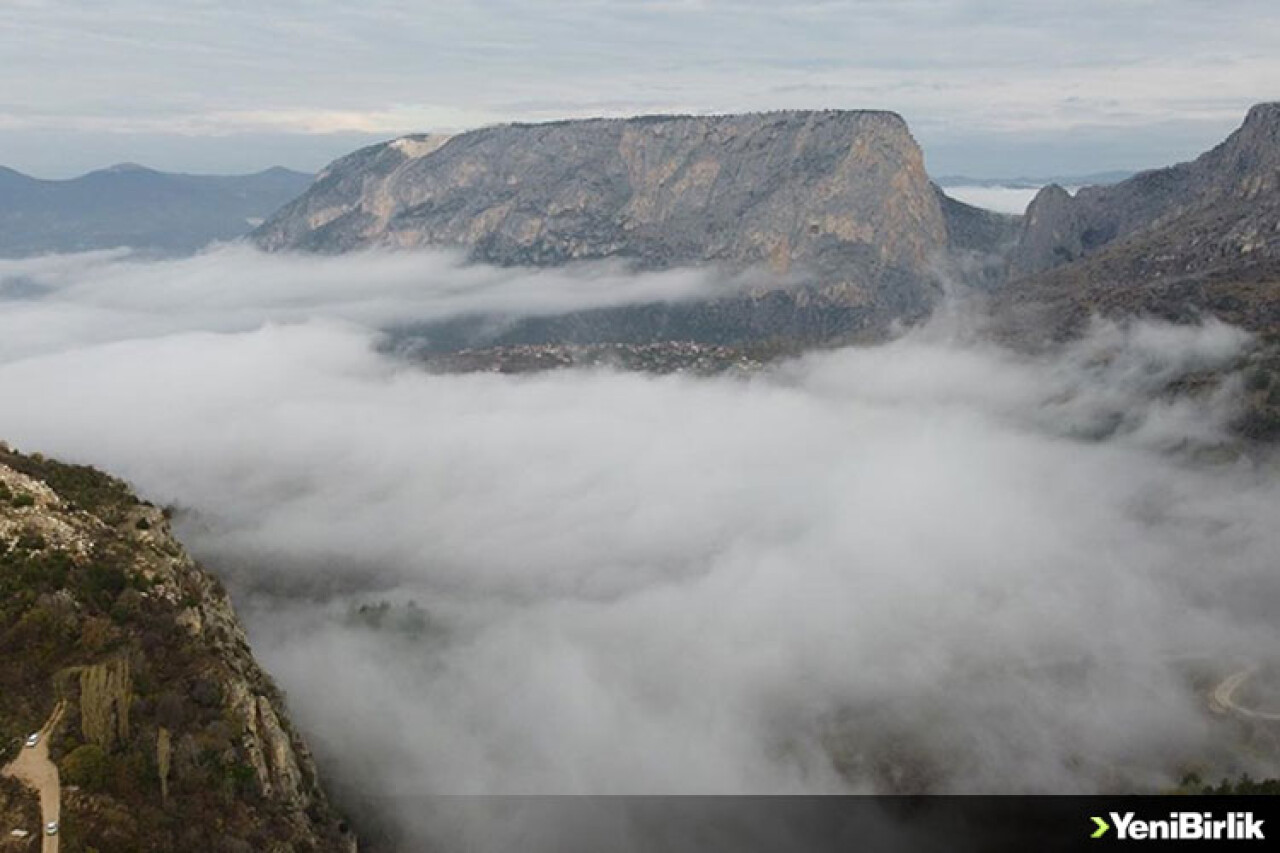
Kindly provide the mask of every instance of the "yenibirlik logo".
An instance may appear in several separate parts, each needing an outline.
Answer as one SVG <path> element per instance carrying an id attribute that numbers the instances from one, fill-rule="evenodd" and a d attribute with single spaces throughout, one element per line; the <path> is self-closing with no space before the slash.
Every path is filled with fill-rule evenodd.
<path id="1" fill-rule="evenodd" d="M 1168 820 L 1145 820 L 1136 818 L 1134 812 L 1123 813 L 1110 812 L 1109 817 L 1114 826 L 1116 840 L 1265 840 L 1262 819 L 1254 819 L 1252 812 L 1230 812 L 1225 818 L 1215 819 L 1212 812 L 1171 812 Z M 1096 816 L 1091 818 L 1096 827 L 1090 838 L 1103 838 L 1113 826 L 1104 819 Z"/>

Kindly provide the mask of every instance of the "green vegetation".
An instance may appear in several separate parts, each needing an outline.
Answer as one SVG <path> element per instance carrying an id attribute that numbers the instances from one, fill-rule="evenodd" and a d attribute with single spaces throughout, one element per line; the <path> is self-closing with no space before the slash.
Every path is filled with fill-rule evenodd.
<path id="1" fill-rule="evenodd" d="M 1224 779 L 1216 786 L 1204 786 L 1200 793 L 1212 795 L 1280 795 L 1280 779 L 1253 780 L 1247 773 L 1235 780 Z"/>
<path id="2" fill-rule="evenodd" d="M 1246 438 L 1262 442 L 1272 442 L 1280 439 L 1280 341 L 1271 340 L 1263 342 L 1251 356 L 1249 366 L 1243 372 L 1244 408 L 1235 425 L 1239 433 Z"/>
<path id="3" fill-rule="evenodd" d="M 110 763 L 107 753 L 100 747 L 95 744 L 84 744 L 74 749 L 62 759 L 60 771 L 64 781 L 68 784 L 80 786 L 92 792 L 101 792 L 107 785 Z"/>
<path id="4" fill-rule="evenodd" d="M 88 841 L 101 853 L 157 849 L 208 849 L 209 839 L 223 839 L 230 849 L 316 849 L 307 825 L 263 797 L 238 713 L 228 707 L 230 679 L 248 679 L 251 695 L 279 696 L 271 683 L 242 653 L 207 635 L 195 636 L 177 620 L 184 607 L 219 606 L 221 588 L 185 565 L 181 550 L 162 530 L 157 536 L 155 510 L 137 500 L 123 484 L 93 469 L 15 453 L 0 444 L 0 464 L 49 486 L 63 502 L 63 508 L 36 501 L 31 493 L 8 484 L 0 494 L 0 516 L 11 533 L 0 539 L 0 735 L 0 757 L 9 758 L 29 732 L 40 729 L 59 699 L 67 703 L 60 727 L 47 737 L 51 754 L 68 784 L 80 786 L 80 794 L 63 805 L 63 849 L 84 850 Z M 336 834 L 337 823 L 320 799 L 314 830 Z"/>
<path id="5" fill-rule="evenodd" d="M 100 517 L 111 525 L 120 522 L 122 514 L 139 503 L 124 484 L 89 466 L 66 464 L 47 459 L 38 454 L 27 456 L 11 452 L 0 452 L 0 463 L 45 483 L 74 508 L 84 510 Z"/>
<path id="6" fill-rule="evenodd" d="M 1250 392 L 1267 390 L 1271 385 L 1271 376 L 1270 372 L 1260 367 L 1256 367 L 1247 372 L 1244 377 L 1244 386 L 1245 390 Z"/>
<path id="7" fill-rule="evenodd" d="M 1205 784 L 1199 773 L 1192 772 L 1184 776 L 1178 788 L 1172 793 L 1188 795 L 1220 795 L 1227 796 L 1250 795 L 1280 795 L 1280 779 L 1253 780 L 1247 772 L 1234 780 L 1223 778 L 1218 785 Z"/>

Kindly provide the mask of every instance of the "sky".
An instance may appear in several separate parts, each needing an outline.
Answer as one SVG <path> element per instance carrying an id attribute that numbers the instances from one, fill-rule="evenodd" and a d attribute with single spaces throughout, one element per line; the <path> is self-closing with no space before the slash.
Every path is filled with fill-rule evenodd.
<path id="1" fill-rule="evenodd" d="M 1207 778 L 1277 775 L 1277 757 L 1208 706 L 1206 690 L 1278 646 L 1280 495 L 1274 454 L 1222 452 L 1243 388 L 1238 375 L 1207 396 L 1177 399 L 1163 392 L 1172 380 L 1237 364 L 1250 336 L 1225 325 L 1104 324 L 1049 358 L 1018 355 L 981 340 L 962 304 L 884 346 L 816 352 L 757 373 L 696 377 L 582 369 L 523 375 L 429 373 L 378 346 L 387 317 L 421 321 L 483 309 L 511 316 L 599 304 L 597 282 L 621 302 L 699 294 L 709 284 L 698 275 L 632 275 L 611 267 L 547 273 L 459 268 L 451 255 L 361 253 L 310 259 L 225 246 L 194 259 L 147 261 L 112 252 L 0 262 L 0 398 L 40 404 L 0 407 L 0 435 L 21 449 L 97 465 L 126 478 L 149 500 L 177 506 L 178 536 L 227 583 L 257 656 L 282 687 L 331 787 L 375 800 L 417 849 L 561 849 L 524 843 L 442 843 L 443 823 L 406 804 L 419 795 L 480 793 L 1083 792 L 1163 790 L 1195 767 Z"/>
<path id="2" fill-rule="evenodd" d="M 1189 158 L 1227 135 L 1252 103 L 1280 97 L 1280 7 L 1270 0 L 1085 0 L 1012 3 L 975 0 L 449 0 L 445 2 L 279 0 L 275 3 L 130 0 L 0 0 L 0 163 L 42 177 L 66 177 L 126 160 L 169 170 L 218 173 L 250 172 L 276 164 L 311 171 L 358 146 L 409 132 L 455 132 L 497 122 L 660 112 L 716 113 L 787 108 L 884 108 L 903 113 L 922 145 L 932 174 L 989 177 L 1060 175 L 1157 166 Z"/>

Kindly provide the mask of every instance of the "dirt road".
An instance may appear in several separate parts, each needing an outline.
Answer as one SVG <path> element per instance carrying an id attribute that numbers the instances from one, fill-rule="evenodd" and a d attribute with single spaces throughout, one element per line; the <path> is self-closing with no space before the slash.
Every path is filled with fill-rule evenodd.
<path id="1" fill-rule="evenodd" d="M 1233 713 L 1247 718 L 1272 721 L 1280 721 L 1280 713 L 1268 712 L 1245 707 L 1236 703 L 1235 697 L 1239 690 L 1255 673 L 1260 668 L 1255 665 L 1231 674 L 1221 681 L 1212 691 L 1210 699 L 1210 708 L 1220 713 Z"/>
<path id="2" fill-rule="evenodd" d="M 59 721 L 64 709 L 63 703 L 59 702 L 50 718 L 41 730 L 38 744 L 31 748 L 23 746 L 18 756 L 0 772 L 7 776 L 11 776 L 39 792 L 42 816 L 41 826 L 35 828 L 43 838 L 42 853 L 58 853 L 60 836 L 46 834 L 45 827 L 48 823 L 60 820 L 60 782 L 57 768 L 49 758 L 48 750 L 49 736 Z"/>

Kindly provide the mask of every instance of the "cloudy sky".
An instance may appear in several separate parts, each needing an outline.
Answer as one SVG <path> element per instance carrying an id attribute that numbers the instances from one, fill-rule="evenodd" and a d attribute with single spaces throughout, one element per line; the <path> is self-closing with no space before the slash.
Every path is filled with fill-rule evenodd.
<path id="1" fill-rule="evenodd" d="M 453 131 L 501 121 L 665 111 L 720 112 L 792 107 L 890 108 L 905 114 L 925 148 L 934 174 L 1066 173 L 1158 165 L 1192 155 L 1225 135 L 1253 102 L 1280 96 L 1280 8 L 1271 0 L 1084 0 L 1021 3 L 972 0 L 421 0 L 219 2 L 134 0 L 0 0 L 0 162 L 41 176 L 65 176 L 126 159 L 166 168 L 221 172 L 259 169 L 276 163 L 311 170 L 362 143 L 410 131 Z"/>

